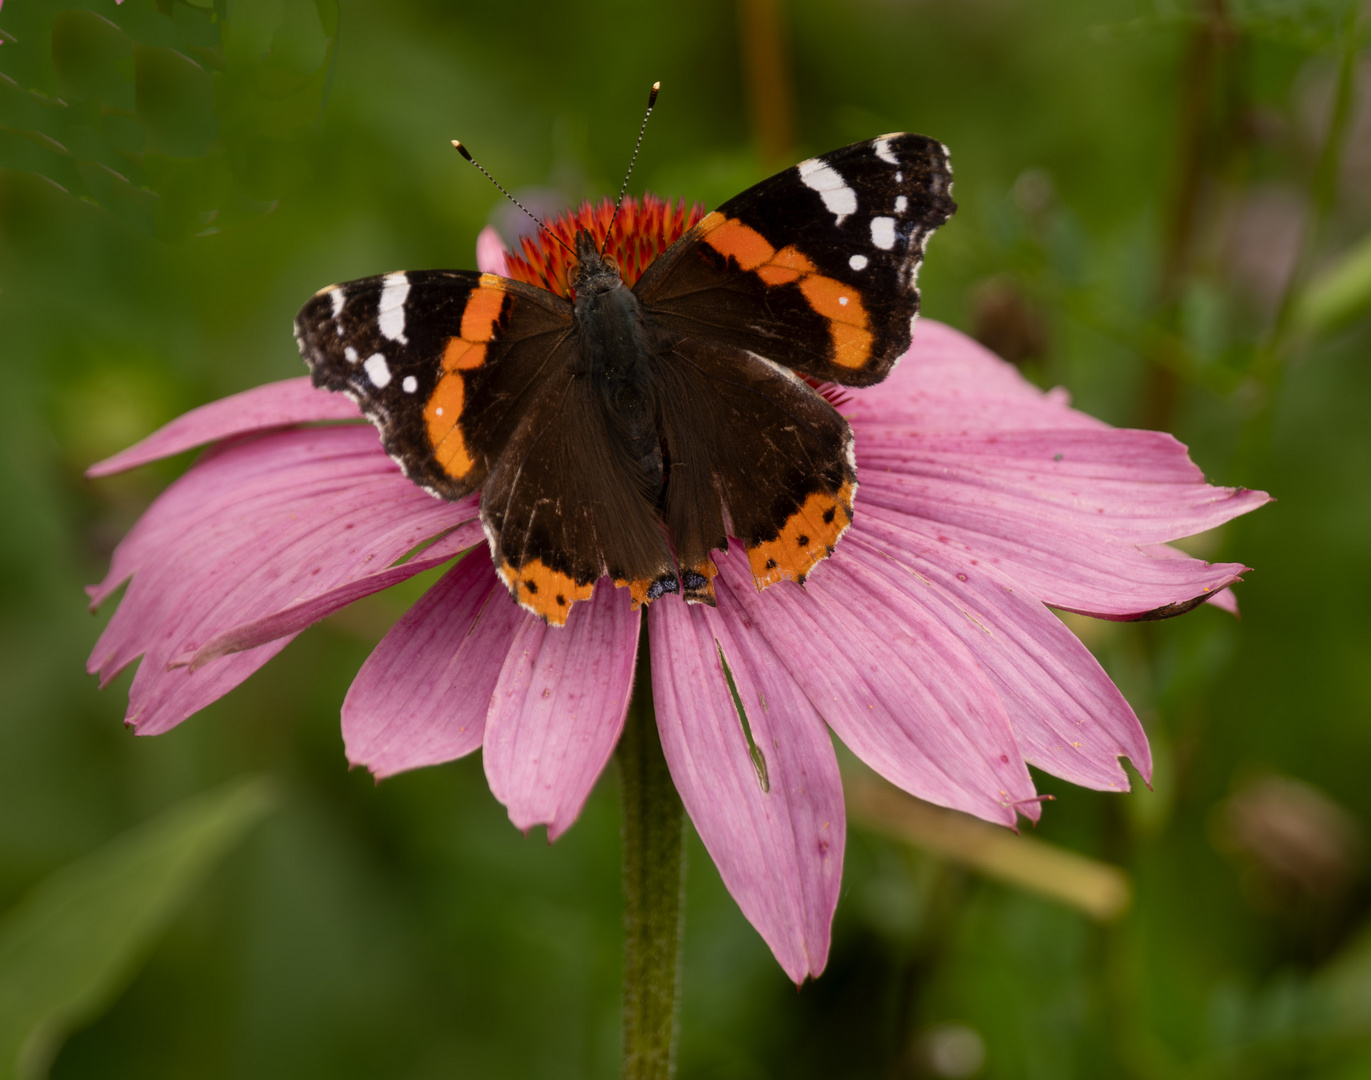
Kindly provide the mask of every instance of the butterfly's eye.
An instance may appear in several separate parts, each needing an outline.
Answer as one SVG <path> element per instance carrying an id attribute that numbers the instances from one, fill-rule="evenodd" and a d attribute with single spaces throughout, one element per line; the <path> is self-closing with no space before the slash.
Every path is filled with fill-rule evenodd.
<path id="1" fill-rule="evenodd" d="M 574 289 L 581 275 L 581 266 L 579 262 L 573 262 L 568 267 L 566 271 L 566 279 L 569 291 Z"/>
<path id="2" fill-rule="evenodd" d="M 609 268 L 613 270 L 616 275 L 622 277 L 621 268 L 616 258 L 612 254 L 606 253 L 602 257 L 604 262 Z"/>

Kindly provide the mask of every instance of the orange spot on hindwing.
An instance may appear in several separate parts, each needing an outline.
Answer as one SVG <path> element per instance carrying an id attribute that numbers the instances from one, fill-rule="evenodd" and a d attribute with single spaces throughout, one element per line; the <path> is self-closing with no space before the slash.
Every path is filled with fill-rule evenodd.
<path id="1" fill-rule="evenodd" d="M 802 584 L 806 576 L 818 562 L 831 555 L 838 540 L 851 523 L 855 483 L 849 479 L 835 494 L 821 491 L 810 494 L 800 508 L 783 523 L 776 537 L 748 547 L 747 552 L 755 583 L 759 590 L 784 579 L 792 580 Z"/>
<path id="2" fill-rule="evenodd" d="M 696 603 L 705 604 L 712 607 L 717 606 L 714 588 L 714 579 L 719 572 L 711 558 L 705 558 L 701 564 L 691 567 L 682 567 L 681 580 L 683 588 L 682 597 L 687 603 Z"/>
<path id="3" fill-rule="evenodd" d="M 464 372 L 480 367 L 486 361 L 487 345 L 498 333 L 501 318 L 505 311 L 508 297 L 500 286 L 502 278 L 486 274 L 470 293 L 462 315 L 459 334 L 447 340 L 441 363 L 443 373 L 425 405 L 424 413 L 429 441 L 439 464 L 448 475 L 459 480 L 471 472 L 476 463 L 466 443 L 460 424 L 465 398 Z"/>
<path id="4" fill-rule="evenodd" d="M 514 598 L 521 606 L 553 625 L 560 626 L 564 625 L 573 603 L 591 598 L 596 583 L 577 584 L 572 577 L 548 566 L 539 559 L 535 558 L 519 567 L 503 561 L 497 571 Z"/>

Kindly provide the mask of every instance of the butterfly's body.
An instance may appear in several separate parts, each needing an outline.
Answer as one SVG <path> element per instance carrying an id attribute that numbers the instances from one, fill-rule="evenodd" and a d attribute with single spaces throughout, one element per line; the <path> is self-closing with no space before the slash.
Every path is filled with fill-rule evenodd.
<path id="1" fill-rule="evenodd" d="M 600 255 L 590 234 L 583 231 L 575 238 L 579 265 L 573 305 L 573 332 L 580 348 L 571 373 L 588 378 L 604 407 L 607 433 L 626 456 L 628 468 L 654 503 L 660 498 L 664 480 L 664 466 L 652 378 L 654 354 L 665 346 L 660 334 L 651 333 L 640 301 L 623 282 L 617 267 Z"/>
<path id="2" fill-rule="evenodd" d="M 799 582 L 831 552 L 851 521 L 856 479 L 852 432 L 843 417 L 805 380 L 854 386 L 879 383 L 909 346 L 919 299 L 915 279 L 927 237 L 953 213 L 946 150 L 924 136 L 897 134 L 850 146 L 788 169 L 725 203 L 665 249 L 634 283 L 626 283 L 586 231 L 576 237 L 578 263 L 571 298 L 497 275 L 458 271 L 412 271 L 322 289 L 300 312 L 295 332 L 318 385 L 350 394 L 380 430 L 384 447 L 412 479 L 443 499 L 481 491 L 480 511 L 497 570 L 520 604 L 558 626 L 606 575 L 643 604 L 673 592 L 692 602 L 714 603 L 712 551 L 726 549 L 731 535 L 744 543 L 758 588 L 786 579 Z"/>

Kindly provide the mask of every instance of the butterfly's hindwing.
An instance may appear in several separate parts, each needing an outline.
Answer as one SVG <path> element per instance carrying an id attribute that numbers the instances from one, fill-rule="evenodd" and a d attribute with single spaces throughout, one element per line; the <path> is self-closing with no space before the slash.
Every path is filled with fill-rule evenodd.
<path id="1" fill-rule="evenodd" d="M 857 386 L 880 382 L 909 346 L 918 304 L 917 276 L 927 238 L 953 214 L 950 167 L 945 148 L 935 140 L 911 134 L 891 134 L 810 159 L 755 186 L 711 212 L 650 267 L 634 288 L 659 324 L 680 333 L 723 340 L 825 381 Z"/>
<path id="2" fill-rule="evenodd" d="M 709 575 L 708 552 L 726 547 L 729 533 L 744 543 L 758 588 L 786 579 L 802 583 L 813 566 L 829 554 L 851 521 L 856 484 L 852 431 L 833 406 L 795 375 L 771 361 L 726 344 L 695 338 L 683 340 L 659 360 L 663 436 L 669 462 L 665 501 L 666 520 L 674 540 L 687 594 L 691 592 L 688 570 Z"/>
<path id="3" fill-rule="evenodd" d="M 605 575 L 631 590 L 637 603 L 678 588 L 667 540 L 654 502 L 626 465 L 599 394 L 576 356 L 570 356 L 557 363 L 523 413 L 522 421 L 483 487 L 481 509 L 497 571 L 520 604 L 556 625 L 564 624 L 573 602 L 589 598 L 596 581 Z"/>

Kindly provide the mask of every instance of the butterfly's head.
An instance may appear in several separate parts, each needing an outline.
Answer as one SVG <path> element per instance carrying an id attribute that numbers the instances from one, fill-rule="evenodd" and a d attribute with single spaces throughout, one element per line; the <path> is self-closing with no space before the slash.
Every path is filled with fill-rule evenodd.
<path id="1" fill-rule="evenodd" d="M 607 292 L 622 286 L 622 276 L 617 262 L 611 255 L 601 255 L 596 241 L 588 230 L 580 229 L 575 236 L 575 248 L 578 264 L 570 270 L 571 285 L 578 297 Z"/>

